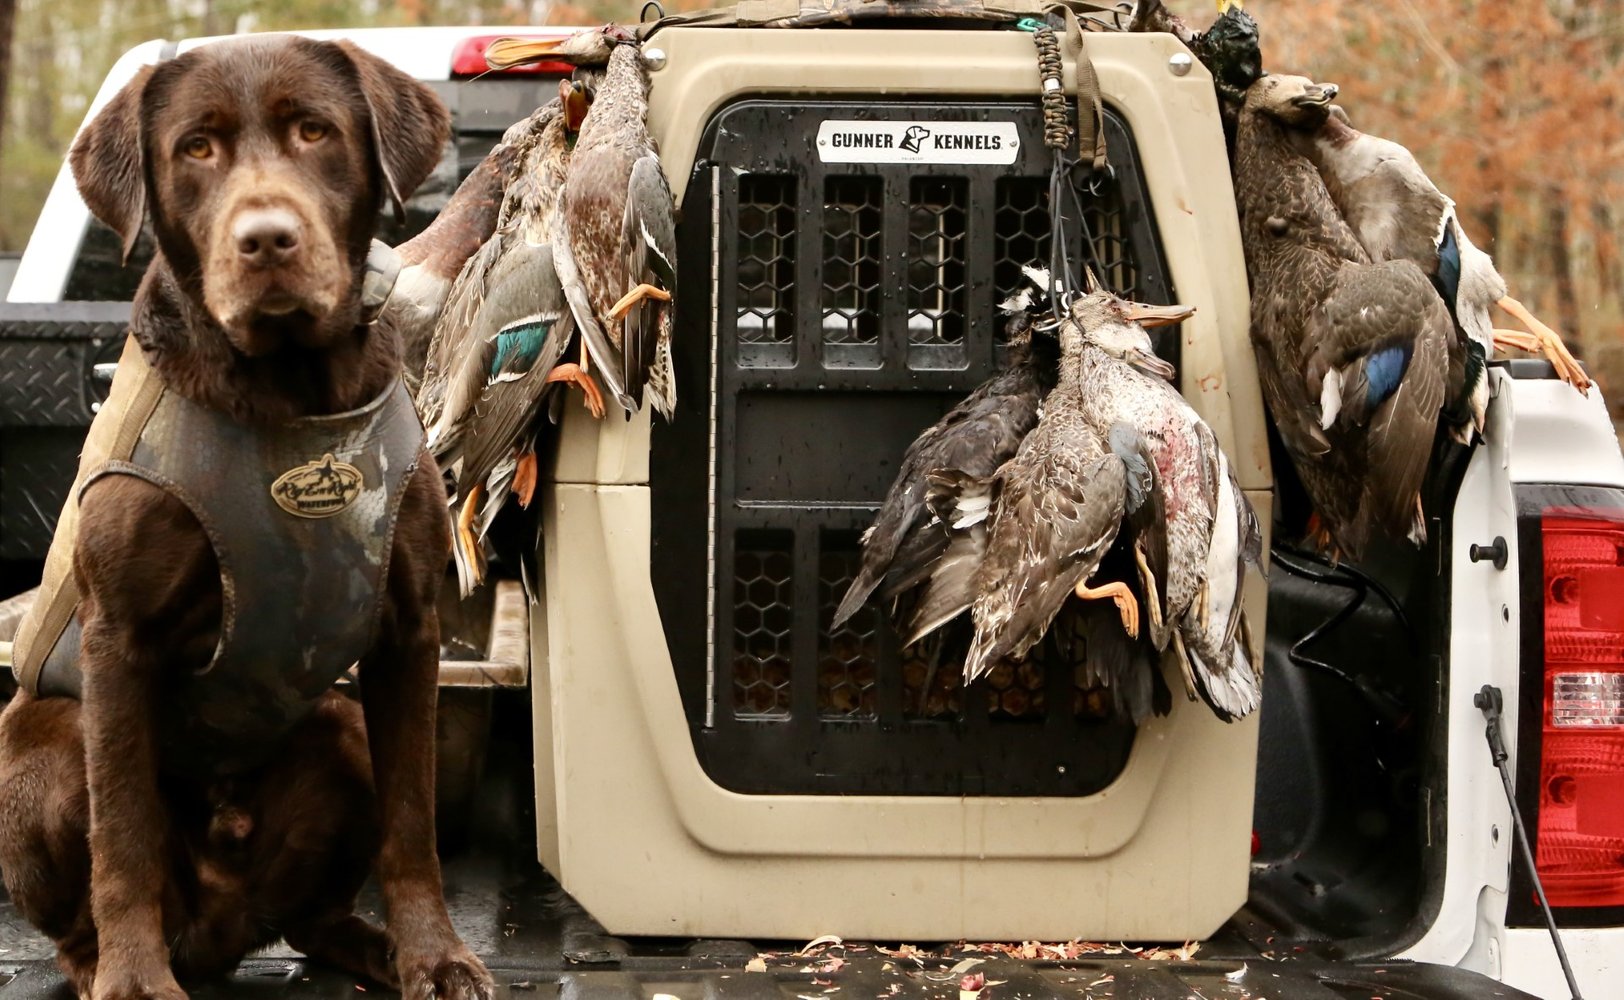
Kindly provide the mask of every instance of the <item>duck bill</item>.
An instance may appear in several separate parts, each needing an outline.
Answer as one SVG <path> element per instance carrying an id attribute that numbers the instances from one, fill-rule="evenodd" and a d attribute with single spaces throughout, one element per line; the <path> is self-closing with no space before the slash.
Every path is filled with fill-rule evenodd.
<path id="1" fill-rule="evenodd" d="M 1174 324 L 1182 321 L 1197 312 L 1195 307 L 1182 305 L 1154 306 L 1137 303 L 1132 303 L 1128 311 L 1128 318 L 1146 329 Z"/>
<path id="2" fill-rule="evenodd" d="M 1301 108 L 1329 108 L 1332 102 L 1338 95 L 1340 91 L 1339 86 L 1333 83 L 1321 83 L 1307 88 L 1304 94 L 1293 99 L 1292 103 Z"/>
<path id="3" fill-rule="evenodd" d="M 1149 375 L 1170 381 L 1174 378 L 1176 371 L 1173 365 L 1157 356 L 1148 352 L 1134 351 L 1127 356 L 1126 360 L 1135 368 Z"/>
<path id="4" fill-rule="evenodd" d="M 567 131 L 574 133 L 579 132 L 590 105 L 585 86 L 579 82 L 561 81 L 560 89 Z"/>
<path id="5" fill-rule="evenodd" d="M 502 70 L 550 59 L 563 59 L 566 55 L 563 48 L 568 39 L 544 39 L 513 37 L 504 37 L 492 41 L 485 50 L 486 63 L 494 70 Z"/>

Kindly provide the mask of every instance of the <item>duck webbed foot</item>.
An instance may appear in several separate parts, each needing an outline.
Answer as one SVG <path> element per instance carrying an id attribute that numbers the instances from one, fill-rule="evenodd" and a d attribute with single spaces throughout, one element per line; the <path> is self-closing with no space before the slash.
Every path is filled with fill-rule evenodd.
<path id="1" fill-rule="evenodd" d="M 472 526 L 478 512 L 484 491 L 483 484 L 476 484 L 469 489 L 456 520 L 454 542 L 461 556 L 459 562 L 468 567 L 467 589 L 462 593 L 465 598 L 472 587 L 482 582 L 481 557 L 478 540 L 474 536 Z"/>
<path id="2" fill-rule="evenodd" d="M 1509 296 L 1498 299 L 1497 306 L 1526 326 L 1530 332 L 1496 329 L 1492 332 L 1496 349 L 1511 347 L 1533 353 L 1543 353 L 1553 366 L 1561 379 L 1587 395 L 1591 382 L 1558 334 L 1531 314 L 1519 301 Z"/>
<path id="3" fill-rule="evenodd" d="M 533 497 L 538 480 L 539 466 L 534 449 L 526 449 L 517 455 L 514 475 L 509 489 L 517 498 L 521 508 L 528 509 Z"/>
<path id="4" fill-rule="evenodd" d="M 546 382 L 562 382 L 576 385 L 583 391 L 585 398 L 584 402 L 595 418 L 602 419 L 606 411 L 604 398 L 594 379 L 588 374 L 585 364 L 565 363 L 553 368 L 546 378 Z"/>
<path id="5" fill-rule="evenodd" d="M 611 318 L 617 321 L 622 319 L 627 312 L 640 302 L 647 298 L 669 302 L 672 297 L 669 292 L 647 283 L 642 283 L 635 287 L 614 304 L 610 311 Z"/>
<path id="6" fill-rule="evenodd" d="M 1328 528 L 1317 512 L 1310 515 L 1306 528 L 1306 533 L 1303 540 L 1305 545 L 1312 551 L 1323 554 L 1331 566 L 1336 567 L 1341 559 L 1341 552 Z"/>
<path id="7" fill-rule="evenodd" d="M 1112 582 L 1098 588 L 1090 588 L 1085 581 L 1078 584 L 1075 589 L 1076 596 L 1085 600 L 1109 598 L 1116 604 L 1125 631 L 1130 638 L 1137 638 L 1139 633 L 1139 614 L 1138 603 L 1127 585 L 1119 581 Z"/>

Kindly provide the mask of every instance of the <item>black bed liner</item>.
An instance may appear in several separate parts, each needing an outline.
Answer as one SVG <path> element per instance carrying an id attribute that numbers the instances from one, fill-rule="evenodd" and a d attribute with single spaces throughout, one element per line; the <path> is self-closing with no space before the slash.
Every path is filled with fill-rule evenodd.
<path id="1" fill-rule="evenodd" d="M 1244 1000 L 1408 1000 L 1530 1000 L 1530 995 L 1458 969 L 1401 962 L 1348 964 L 1310 953 L 1278 954 L 1267 950 L 1266 927 L 1243 914 L 1189 961 L 1143 959 L 1126 951 L 1066 961 L 1021 960 L 960 945 L 935 949 L 921 958 L 897 957 L 869 944 L 822 944 L 806 957 L 795 954 L 805 943 L 616 937 L 608 935 L 534 861 L 505 861 L 486 855 L 454 859 L 445 866 L 447 898 L 453 919 L 465 942 L 485 959 L 499 985 L 499 998 L 651 998 L 660 993 L 684 1000 L 837 1000 L 907 998 L 957 1000 L 963 971 L 981 972 L 987 984 L 979 994 L 985 1000 L 1041 1000 L 1050 996 L 1099 1000 Z M 389 992 L 305 962 L 290 952 L 277 950 L 245 962 L 232 980 L 191 988 L 192 1000 L 232 997 L 347 998 Z M 25 924 L 8 903 L 0 906 L 0 1000 L 60 999 L 71 995 L 52 962 L 50 945 Z M 377 896 L 369 889 L 361 911 L 377 915 Z M 751 960 L 764 953 L 767 970 L 746 971 Z M 951 971 L 967 959 L 981 959 L 971 970 Z"/>

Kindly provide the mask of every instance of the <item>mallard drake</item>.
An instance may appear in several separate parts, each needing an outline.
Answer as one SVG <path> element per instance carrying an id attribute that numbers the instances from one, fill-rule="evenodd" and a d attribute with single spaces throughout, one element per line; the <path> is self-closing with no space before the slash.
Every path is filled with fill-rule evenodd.
<path id="1" fill-rule="evenodd" d="M 1096 434 L 1104 436 L 1129 469 L 1146 469 L 1145 497 L 1129 506 L 1132 554 L 1144 592 L 1149 636 L 1156 649 L 1170 652 L 1184 677 L 1188 696 L 1205 701 L 1222 719 L 1241 718 L 1256 708 L 1262 692 L 1244 635 L 1241 593 L 1247 567 L 1260 565 L 1261 535 L 1255 516 L 1211 430 L 1169 381 L 1173 369 L 1154 357 L 1146 327 L 1180 321 L 1194 311 L 1186 307 L 1153 307 L 1130 302 L 1102 289 L 1074 300 L 1061 333 L 1074 329 L 1082 343 L 1077 364 L 1082 391 L 1076 410 Z"/>
<path id="2" fill-rule="evenodd" d="M 460 513 L 456 520 L 459 575 L 465 595 L 483 579 L 483 563 L 478 542 L 511 491 L 528 507 L 538 478 L 533 425 L 549 388 L 563 381 L 581 386 L 593 415 L 601 417 L 605 408 L 595 383 L 576 363 L 560 363 L 572 340 L 573 326 L 554 266 L 553 253 L 559 198 L 570 161 L 570 139 L 585 113 L 585 87 L 564 80 L 559 97 L 536 112 L 519 144 L 520 164 L 505 193 L 497 232 L 463 268 L 439 322 L 418 404 L 428 426 L 428 447 L 456 478 Z"/>
<path id="3" fill-rule="evenodd" d="M 648 73 L 634 32 L 612 24 L 560 40 L 500 39 L 487 48 L 487 61 L 498 68 L 553 58 L 576 64 L 607 61 L 607 68 L 578 141 L 564 195 L 560 237 L 555 247 L 555 263 L 585 346 L 583 361 L 597 365 L 612 395 L 629 414 L 639 409 L 647 395 L 654 408 L 669 420 L 677 403 L 670 340 L 676 282 L 674 201 L 647 124 Z"/>
<path id="4" fill-rule="evenodd" d="M 1555 332 L 1536 318 L 1508 292 L 1507 284 L 1488 254 L 1473 244 L 1462 227 L 1454 201 L 1438 189 L 1409 150 L 1398 143 L 1354 130 L 1339 107 L 1314 131 L 1298 133 L 1298 147 L 1315 162 L 1333 201 L 1372 260 L 1410 259 L 1428 276 L 1447 306 L 1458 331 L 1451 364 L 1460 368 L 1461 396 L 1449 402 L 1455 438 L 1469 444 L 1471 429 L 1482 430 L 1488 395 L 1486 362 L 1497 348 L 1543 352 L 1562 379 L 1587 394 L 1591 382 Z M 1498 308 L 1524 324 L 1530 332 L 1494 329 L 1493 309 Z"/>
<path id="5" fill-rule="evenodd" d="M 1294 146 L 1294 132 L 1323 126 L 1336 90 L 1301 77 L 1277 75 L 1261 79 L 1248 90 L 1239 121 L 1235 183 L 1251 290 L 1252 338 L 1265 400 L 1331 543 L 1342 553 L 1358 561 L 1373 534 L 1424 543 L 1426 532 L 1420 493 L 1449 386 L 1447 349 L 1454 331 L 1447 309 L 1421 268 L 1408 259 L 1373 262 L 1344 220 L 1314 164 Z"/>
<path id="6" fill-rule="evenodd" d="M 397 248 L 402 268 L 383 312 L 402 337 L 403 364 L 409 376 L 421 379 L 431 339 L 453 283 L 467 261 L 484 244 L 496 227 L 503 195 L 519 162 L 519 148 L 531 123 L 527 120 L 513 126 L 462 183 L 428 227 Z"/>
<path id="7" fill-rule="evenodd" d="M 872 526 L 863 534 L 861 567 L 836 611 L 832 627 L 836 629 L 861 608 L 883 579 L 887 598 L 894 598 L 923 584 L 949 553 L 949 537 L 927 509 L 928 473 L 942 469 L 958 470 L 971 477 L 986 478 L 1014 454 L 1037 422 L 1041 402 L 1058 378 L 1058 342 L 1050 335 L 1034 332 L 1040 315 L 1034 289 L 1024 288 L 1002 306 L 1007 314 L 1008 348 L 1005 368 L 981 385 L 911 443 Z M 946 572 L 936 574 L 942 581 L 928 589 L 899 626 L 907 644 L 915 642 L 970 606 L 970 595 L 949 581 L 968 581 L 969 573 L 957 571 L 970 565 L 955 551 Z M 1033 269 L 1029 274 L 1038 290 L 1048 287 L 1048 273 Z"/>

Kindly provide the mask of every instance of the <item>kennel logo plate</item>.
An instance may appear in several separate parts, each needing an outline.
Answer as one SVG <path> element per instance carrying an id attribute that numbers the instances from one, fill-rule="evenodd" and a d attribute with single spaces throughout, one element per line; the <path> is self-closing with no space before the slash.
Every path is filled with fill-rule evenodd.
<path id="1" fill-rule="evenodd" d="M 1016 123 L 1009 122 L 862 121 L 822 120 L 817 133 L 817 151 L 822 162 L 850 163 L 1011 164 L 1015 162 L 1020 142 Z"/>
<path id="2" fill-rule="evenodd" d="M 277 478 L 271 486 L 272 497 L 283 510 L 296 516 L 311 518 L 323 518 L 339 513 L 355 502 L 362 490 L 364 476 L 355 466 L 335 459 L 334 454 L 328 453 L 322 457 L 289 470 Z"/>

